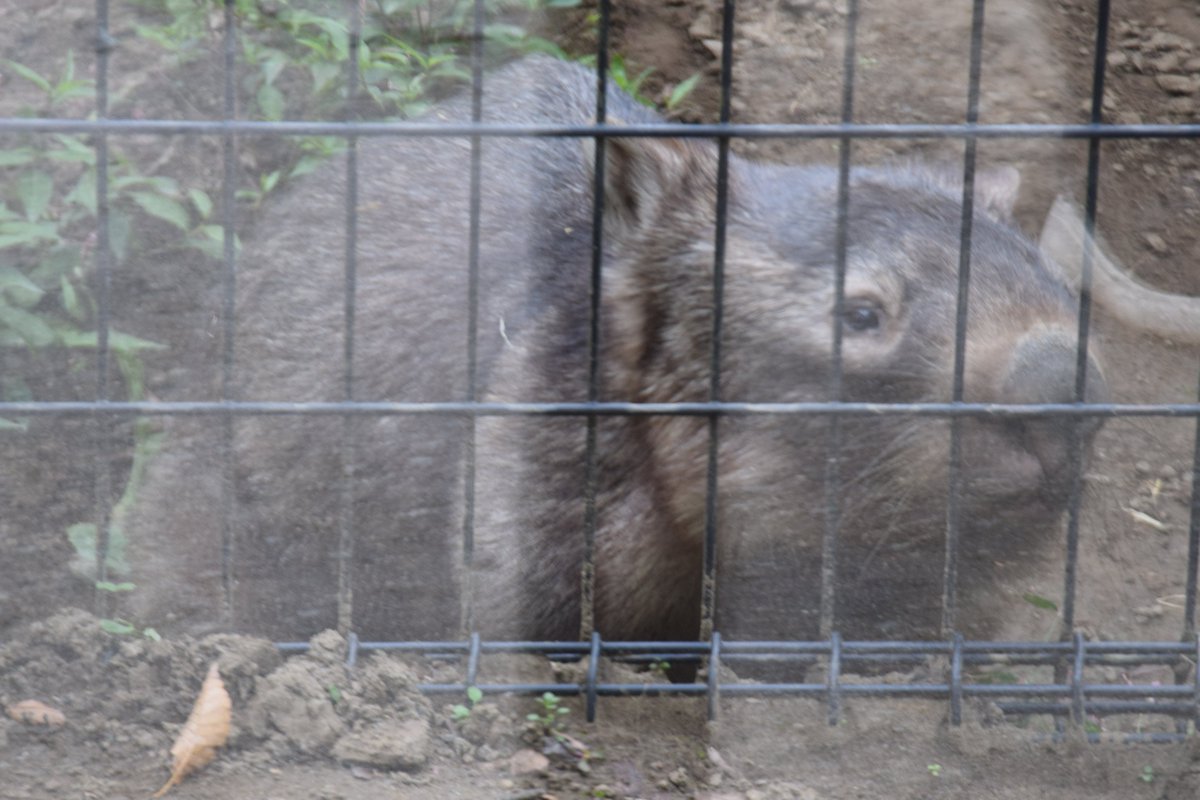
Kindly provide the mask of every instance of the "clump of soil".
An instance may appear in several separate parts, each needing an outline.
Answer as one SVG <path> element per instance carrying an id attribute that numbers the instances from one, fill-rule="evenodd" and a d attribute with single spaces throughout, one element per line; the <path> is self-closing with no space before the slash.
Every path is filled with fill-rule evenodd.
<path id="1" fill-rule="evenodd" d="M 64 713 L 67 723 L 55 729 L 7 721 L 0 725 L 0 739 L 11 753 L 53 750 L 75 762 L 68 770 L 98 780 L 113 772 L 147 776 L 144 786 L 150 790 L 168 762 L 166 752 L 188 714 L 209 664 L 216 663 L 234 704 L 233 729 L 225 756 L 209 769 L 216 773 L 246 767 L 298 761 L 337 762 L 386 771 L 423 772 L 438 755 L 462 759 L 460 739 L 474 755 L 484 746 L 493 759 L 515 749 L 500 740 L 504 726 L 497 711 L 481 709 L 461 736 L 447 734 L 446 721 L 416 687 L 423 677 L 398 657 L 371 652 L 352 668 L 345 666 L 346 641 L 332 630 L 314 637 L 306 654 L 284 659 L 269 640 L 229 634 L 158 641 L 106 633 L 97 618 L 83 611 L 71 610 L 27 625 L 0 648 L 0 701 L 5 705 L 34 698 Z M 32 775 L 26 797 L 39 797 L 61 783 L 63 774 Z"/>

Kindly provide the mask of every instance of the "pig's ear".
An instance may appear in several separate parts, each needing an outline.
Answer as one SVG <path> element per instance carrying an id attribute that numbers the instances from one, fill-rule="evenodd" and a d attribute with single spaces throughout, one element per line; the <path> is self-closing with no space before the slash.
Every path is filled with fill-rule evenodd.
<path id="1" fill-rule="evenodd" d="M 979 170 L 975 177 L 975 201 L 977 206 L 995 219 L 1007 222 L 1012 220 L 1013 212 L 1019 193 L 1021 178 L 1018 170 L 1010 165 Z"/>
<path id="2" fill-rule="evenodd" d="M 711 143 L 688 139 L 649 137 L 609 137 L 604 144 L 604 196 L 605 230 L 617 236 L 629 236 L 657 225 L 665 211 L 685 214 L 696 212 L 702 220 L 714 214 L 716 192 L 717 150 Z M 584 140 L 588 171 L 593 173 L 595 166 L 595 140 Z"/>

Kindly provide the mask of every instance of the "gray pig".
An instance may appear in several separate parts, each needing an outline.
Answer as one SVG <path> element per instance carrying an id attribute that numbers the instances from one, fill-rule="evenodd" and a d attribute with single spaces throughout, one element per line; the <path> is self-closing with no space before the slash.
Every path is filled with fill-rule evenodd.
<path id="1" fill-rule="evenodd" d="M 581 630 L 586 421 L 579 417 L 398 416 L 241 417 L 234 422 L 234 546 L 223 559 L 219 421 L 179 420 L 149 474 L 130 530 L 137 581 L 133 614 L 174 629 L 233 628 L 286 639 L 340 623 L 369 638 L 443 638 L 470 626 L 493 638 L 574 639 Z M 858 168 L 851 176 L 844 308 L 834 320 L 837 174 L 832 168 L 753 164 L 730 156 L 721 378 L 724 401 L 829 400 L 833 325 L 843 329 L 844 399 L 883 402 L 947 401 L 951 395 L 962 187 L 928 170 Z M 457 402 L 468 398 L 469 143 L 464 137 L 360 140 L 353 399 Z M 485 138 L 482 143 L 477 398 L 492 401 L 582 401 L 587 399 L 594 142 L 575 138 Z M 602 400 L 658 403 L 709 399 L 718 148 L 700 139 L 618 138 L 607 141 L 598 390 Z M 700 624 L 708 423 L 703 417 L 599 417 L 597 431 L 594 621 L 607 639 L 694 639 Z M 816 634 L 829 417 L 731 416 L 719 420 L 716 627 L 729 637 L 804 637 Z M 841 543 L 837 626 L 849 636 L 923 636 L 937 631 L 948 480 L 949 420 L 884 415 L 843 418 Z M 345 168 L 339 161 L 291 187 L 267 209 L 241 259 L 236 335 L 237 400 L 327 401 L 344 400 Z M 1074 398 L 1076 297 L 1008 219 L 1018 186 L 1014 170 L 1000 169 L 977 176 L 964 394 L 969 402 L 1069 402 Z M 994 560 L 1035 546 L 1059 522 L 1068 490 L 1072 429 L 1089 445 L 1097 424 L 1054 420 L 967 420 L 962 423 L 963 584 L 985 589 Z M 579 66 L 533 57 L 488 75 L 483 119 L 499 123 L 587 123 L 594 116 L 594 75 Z M 610 93 L 608 114 L 619 123 L 661 121 L 619 91 Z M 465 467 L 474 454 L 473 546 L 464 566 Z M 350 536 L 343 536 L 343 475 L 352 473 Z M 449 102 L 432 119 L 469 120 L 469 104 Z M 1088 398 L 1107 391 L 1093 360 Z M 344 604 L 353 617 L 338 619 L 339 564 Z"/>

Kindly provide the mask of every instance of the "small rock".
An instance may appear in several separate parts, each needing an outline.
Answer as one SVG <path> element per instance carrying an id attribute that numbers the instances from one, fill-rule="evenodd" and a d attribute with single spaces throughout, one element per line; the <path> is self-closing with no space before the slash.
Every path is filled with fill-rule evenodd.
<path id="1" fill-rule="evenodd" d="M 1200 91 L 1200 81 L 1191 76 L 1172 74 L 1157 75 L 1155 81 L 1164 91 L 1174 95 L 1189 95 Z"/>
<path id="2" fill-rule="evenodd" d="M 721 40 L 717 39 L 703 39 L 702 42 L 703 46 L 707 49 L 714 58 L 721 59 L 723 50 L 723 45 Z"/>
<path id="3" fill-rule="evenodd" d="M 1171 51 L 1150 61 L 1151 68 L 1160 73 L 1178 73 L 1183 62 L 1183 55 L 1178 51 Z"/>
<path id="4" fill-rule="evenodd" d="M 509 761 L 509 771 L 515 775 L 545 772 L 549 767 L 549 758 L 531 749 L 522 749 L 513 754 Z"/>
<path id="5" fill-rule="evenodd" d="M 1179 35 L 1160 30 L 1155 32 L 1146 43 L 1145 48 L 1151 50 L 1191 50 L 1193 46 L 1189 40 Z"/>
<path id="6" fill-rule="evenodd" d="M 1129 59 L 1126 53 L 1122 51 L 1117 51 L 1108 54 L 1106 60 L 1108 67 L 1114 69 L 1126 66 L 1129 62 Z"/>
<path id="7" fill-rule="evenodd" d="M 1134 614 L 1140 619 L 1145 620 L 1156 619 L 1163 616 L 1165 612 L 1164 608 L 1158 604 L 1150 605 L 1134 609 Z"/>
<path id="8" fill-rule="evenodd" d="M 694 39 L 703 40 L 713 37 L 715 30 L 712 15 L 706 10 L 702 10 L 688 28 L 689 35 Z"/>
<path id="9" fill-rule="evenodd" d="M 671 772 L 668 776 L 670 783 L 680 789 L 687 789 L 691 781 L 690 776 L 684 767 L 679 767 Z"/>
<path id="10" fill-rule="evenodd" d="M 1155 233 L 1146 233 L 1143 238 L 1149 248 L 1157 254 L 1162 255 L 1166 254 L 1169 250 L 1168 246 L 1163 237 Z"/>
<path id="11" fill-rule="evenodd" d="M 1145 460 L 1140 460 L 1135 463 L 1135 472 L 1139 475 L 1148 475 L 1151 471 L 1151 466 L 1149 462 Z"/>
<path id="12" fill-rule="evenodd" d="M 420 769 L 427 762 L 431 745 L 429 725 L 423 718 L 401 720 L 387 719 L 367 725 L 340 738 L 333 748 L 333 755 L 340 760 L 391 770 L 399 769 L 409 771 Z"/>
<path id="13" fill-rule="evenodd" d="M 1177 115 L 1186 116 L 1194 116 L 1197 109 L 1197 99 L 1192 96 L 1182 95 L 1184 96 L 1175 96 L 1168 98 L 1167 107 L 1170 112 Z"/>
<path id="14" fill-rule="evenodd" d="M 1167 480 L 1174 480 L 1178 475 L 1177 469 L 1170 465 L 1164 465 L 1159 472 L 1159 476 Z"/>

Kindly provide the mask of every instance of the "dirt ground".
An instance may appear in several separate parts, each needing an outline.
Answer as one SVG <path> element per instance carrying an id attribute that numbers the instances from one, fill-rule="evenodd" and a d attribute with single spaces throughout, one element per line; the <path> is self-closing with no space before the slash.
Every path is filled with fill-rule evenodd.
<path id="1" fill-rule="evenodd" d="M 1195 745 L 1046 744 L 1035 737 L 1038 728 L 994 723 L 986 709 L 974 709 L 961 729 L 947 725 L 945 704 L 924 700 L 852 701 L 840 726 L 827 727 L 822 706 L 805 701 L 724 699 L 717 724 L 705 723 L 703 700 L 677 698 L 601 700 L 600 721 L 589 726 L 572 700 L 565 731 L 589 753 L 583 760 L 546 744 L 526 722 L 531 699 L 488 699 L 456 722 L 444 698 L 424 699 L 413 685 L 433 678 L 459 681 L 427 663 L 374 655 L 347 672 L 337 634 L 321 634 L 311 655 L 284 660 L 265 641 L 228 635 L 154 642 L 103 633 L 88 613 L 92 592 L 68 568 L 73 552 L 61 531 L 92 513 L 94 460 L 56 457 L 67 441 L 75 452 L 88 452 L 94 427 L 60 421 L 0 439 L 0 542 L 0 705 L 35 697 L 65 712 L 66 725 L 52 729 L 0 718 L 0 798 L 142 798 L 161 785 L 169 771 L 168 748 L 187 715 L 209 662 L 218 662 L 234 700 L 234 738 L 216 762 L 172 792 L 179 798 L 386 798 L 693 797 L 714 800 L 985 797 L 1184 798 L 1200 791 Z M 1142 418 L 1111 421 L 1101 433 L 1087 477 L 1079 567 L 1077 626 L 1096 639 L 1177 641 L 1181 634 L 1194 428 L 1192 421 Z M 1143 281 L 1165 291 L 1200 295 L 1200 157 L 1193 141 L 1106 141 L 1100 155 L 1099 226 L 1114 257 Z M 967 106 L 968 3 L 863 0 L 858 46 L 855 118 L 872 122 L 958 122 Z M 987 7 L 981 109 L 983 122 L 1086 122 L 1094 32 L 1094 4 L 1080 0 L 1003 0 Z M 839 119 L 844 11 L 834 0 L 747 0 L 737 6 L 734 119 L 743 122 L 833 122 Z M 1200 122 L 1200 13 L 1189 0 L 1113 0 L 1105 118 L 1117 122 Z M 679 112 L 688 120 L 713 119 L 717 105 L 718 2 L 617 2 L 613 45 L 633 66 L 652 66 L 651 96 L 700 71 L 704 79 Z M 171 59 L 130 35 L 137 7 L 117 3 L 114 115 L 175 118 L 216 117 L 220 91 L 203 70 L 182 74 Z M 1195 402 L 1200 350 L 1122 328 L 1096 308 L 1093 332 L 1115 400 L 1130 403 Z M 181 345 L 212 333 L 211 305 L 197 300 L 205 281 L 192 256 L 179 256 L 157 269 L 116 277 L 115 324 L 150 339 Z M 82 0 L 29 4 L 0 0 L 0 56 L 55 75 L 71 49 L 82 70 L 93 69 L 93 6 Z M 1033 236 L 1057 194 L 1084 198 L 1086 142 L 1046 140 L 981 142 L 979 162 L 1015 164 L 1024 175 L 1017 217 Z M 1009 609 L 997 639 L 1048 639 L 1058 635 L 1054 614 L 1020 599 L 1062 597 L 1062 556 L 998 565 L 996 605 Z M 143 165 L 215 189 L 221 177 L 218 144 L 200 139 L 136 137 L 128 149 Z M 954 142 L 855 142 L 854 159 L 870 164 L 893 157 L 955 160 L 962 151 Z M 835 144 L 759 140 L 735 144 L 744 154 L 766 159 L 834 162 Z M 49 357 L 38 400 L 87 396 L 90 385 L 74 376 L 87 366 Z M 15 116 L 37 101 L 29 86 L 0 63 L 0 115 Z M 156 395 L 173 400 L 179 366 L 168 356 L 154 362 L 147 383 Z M 274 155 L 267 146 L 245 153 L 246 166 L 262 168 Z M 546 666 L 520 662 L 518 672 L 535 674 Z M 117 455 L 112 468 L 128 469 L 128 455 Z"/>

